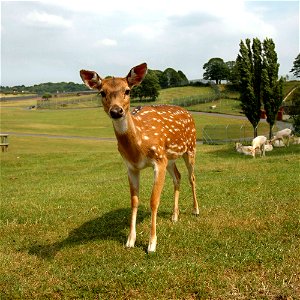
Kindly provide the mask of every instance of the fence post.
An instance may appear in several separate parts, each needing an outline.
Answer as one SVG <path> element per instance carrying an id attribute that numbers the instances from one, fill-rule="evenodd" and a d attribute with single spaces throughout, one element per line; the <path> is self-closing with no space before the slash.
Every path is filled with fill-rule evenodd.
<path id="1" fill-rule="evenodd" d="M 226 128 L 226 143 L 230 142 L 228 140 L 228 126 L 230 125 L 227 125 Z"/>

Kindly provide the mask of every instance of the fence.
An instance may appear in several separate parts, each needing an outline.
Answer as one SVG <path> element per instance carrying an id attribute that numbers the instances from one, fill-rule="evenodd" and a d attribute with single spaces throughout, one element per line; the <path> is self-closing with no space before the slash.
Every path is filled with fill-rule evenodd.
<path id="1" fill-rule="evenodd" d="M 235 125 L 206 125 L 202 130 L 202 138 L 204 144 L 220 144 L 238 142 L 243 142 L 244 144 L 248 144 L 252 141 L 253 137 L 253 127 L 250 125 L 239 125 L 233 124 Z M 259 124 L 258 129 L 258 135 L 262 135 L 267 136 L 269 135 L 269 127 L 264 124 Z M 274 131 L 277 131 L 277 128 L 274 128 Z"/>
<path id="2" fill-rule="evenodd" d="M 171 100 L 169 104 L 181 106 L 183 107 L 187 107 L 195 105 L 200 104 L 211 102 L 220 98 L 220 95 L 218 94 L 208 94 L 204 95 L 201 95 L 185 97 L 177 98 Z"/>
<path id="3" fill-rule="evenodd" d="M 99 107 L 101 104 L 101 97 L 95 94 L 91 94 L 89 95 L 78 96 L 60 97 L 55 97 L 45 100 L 47 99 L 38 99 L 37 102 L 37 109 L 51 109 L 70 108 L 75 108 L 79 106 L 82 108 L 85 107 Z"/>

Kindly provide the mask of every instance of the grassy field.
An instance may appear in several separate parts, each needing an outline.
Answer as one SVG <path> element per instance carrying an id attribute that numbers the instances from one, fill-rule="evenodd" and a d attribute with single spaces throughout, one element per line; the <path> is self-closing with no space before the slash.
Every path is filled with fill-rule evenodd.
<path id="1" fill-rule="evenodd" d="M 35 102 L 26 101 L 22 102 L 15 102 L 3 103 L 1 111 L 1 132 L 8 132 L 34 134 L 62 135 L 67 136 L 75 136 L 105 138 L 113 138 L 114 134 L 110 120 L 101 108 L 70 109 L 38 110 L 30 110 L 27 108 Z M 223 118 L 217 115 L 203 115 L 195 113 L 193 115 L 196 123 L 197 131 L 197 139 L 202 140 L 202 130 L 207 124 L 220 125 L 226 125 L 230 124 L 238 127 L 245 125 L 252 134 L 252 127 L 248 120 Z M 260 125 L 260 134 L 264 134 L 268 132 L 268 128 L 267 124 L 262 122 Z"/>
<path id="2" fill-rule="evenodd" d="M 141 200 L 137 223 L 137 244 L 133 250 L 124 247 L 129 229 L 130 206 L 129 191 L 124 163 L 117 151 L 115 141 L 109 142 L 93 140 L 19 136 L 11 135 L 9 151 L 1 154 L 0 253 L 0 299 L 287 299 L 300 299 L 300 257 L 299 145 L 292 145 L 288 148 L 276 149 L 264 158 L 255 159 L 237 154 L 231 145 L 212 146 L 198 145 L 196 170 L 197 190 L 201 212 L 198 218 L 192 216 L 192 199 L 186 171 L 181 160 L 177 163 L 182 175 L 180 206 L 181 214 L 177 224 L 171 222 L 173 190 L 171 178 L 167 177 L 158 214 L 158 239 L 157 252 L 153 255 L 146 255 L 150 222 L 149 199 L 153 177 L 151 168 L 143 171 L 141 179 Z M 110 121 L 100 109 L 37 111 L 11 106 L 1 110 L 1 131 L 104 137 L 113 137 Z M 194 114 L 198 130 L 205 124 L 233 123 L 242 121 Z"/>
<path id="3" fill-rule="evenodd" d="M 216 100 L 212 102 L 199 104 L 188 107 L 189 110 L 196 111 L 219 113 L 227 114 L 232 115 L 239 115 L 244 116 L 244 115 L 241 111 L 240 105 L 240 101 L 233 99 L 219 99 L 221 100 Z"/>
<path id="4" fill-rule="evenodd" d="M 144 171 L 142 175 L 141 201 L 137 229 L 137 247 L 129 250 L 124 248 L 128 231 L 130 210 L 126 173 L 122 160 L 116 150 L 115 142 L 108 142 L 21 137 L 12 137 L 9 152 L 1 154 L 1 192 L 0 299 L 199 299 L 296 299 L 300 298 L 299 255 L 299 147 L 295 146 L 268 153 L 266 159 L 254 159 L 236 154 L 230 146 L 199 146 L 196 170 L 198 195 L 201 208 L 201 215 L 198 219 L 191 215 L 192 197 L 187 181 L 183 179 L 180 205 L 181 213 L 179 222 L 174 224 L 170 221 L 172 206 L 172 189 L 171 178 L 167 178 L 158 215 L 158 245 L 156 254 L 149 256 L 145 252 L 148 241 L 150 217 L 148 202 L 153 176 L 150 169 Z M 179 167 L 185 179 L 187 175 L 181 162 Z"/>

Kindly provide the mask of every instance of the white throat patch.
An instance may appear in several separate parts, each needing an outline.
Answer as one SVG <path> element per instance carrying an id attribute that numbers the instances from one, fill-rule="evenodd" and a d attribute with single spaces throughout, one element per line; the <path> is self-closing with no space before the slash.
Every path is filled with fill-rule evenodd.
<path id="1" fill-rule="evenodd" d="M 127 119 L 124 117 L 123 117 L 119 119 L 112 119 L 114 128 L 117 133 L 120 134 L 125 134 L 127 132 L 128 128 Z"/>

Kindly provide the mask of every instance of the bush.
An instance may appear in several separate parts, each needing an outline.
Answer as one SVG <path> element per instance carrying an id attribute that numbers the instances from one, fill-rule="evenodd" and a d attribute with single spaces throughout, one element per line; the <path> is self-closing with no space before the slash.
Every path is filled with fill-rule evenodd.
<path id="1" fill-rule="evenodd" d="M 52 98 L 52 94 L 48 93 L 45 93 L 42 97 L 42 99 L 47 100 L 49 100 L 49 98 Z"/>

